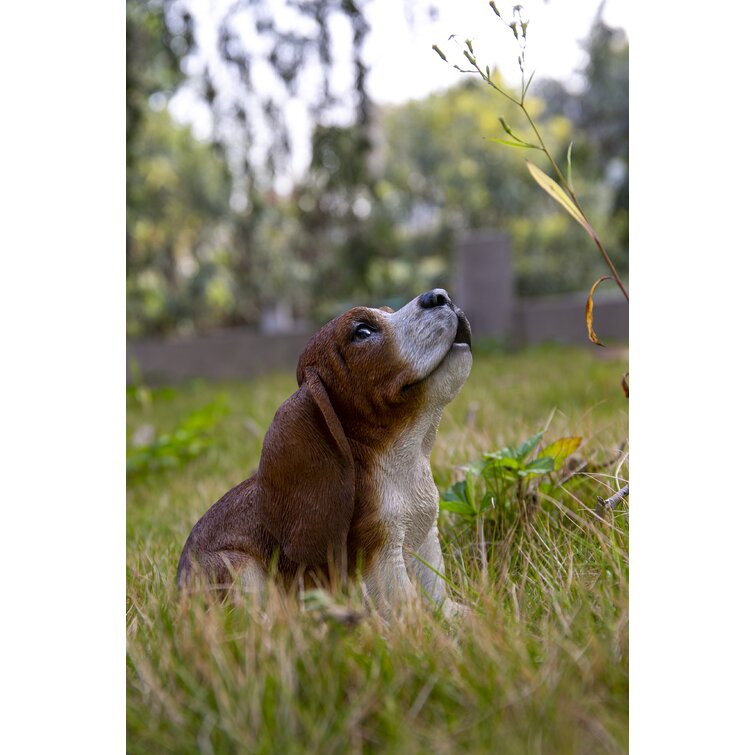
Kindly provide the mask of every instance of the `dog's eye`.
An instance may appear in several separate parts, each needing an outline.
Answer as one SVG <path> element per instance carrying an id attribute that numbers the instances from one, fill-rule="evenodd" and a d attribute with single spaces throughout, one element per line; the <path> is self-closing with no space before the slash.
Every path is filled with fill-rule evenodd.
<path id="1" fill-rule="evenodd" d="M 369 338 L 373 333 L 377 332 L 377 329 L 370 325 L 363 323 L 358 323 L 353 332 L 352 340 L 356 340 L 360 341 Z"/>

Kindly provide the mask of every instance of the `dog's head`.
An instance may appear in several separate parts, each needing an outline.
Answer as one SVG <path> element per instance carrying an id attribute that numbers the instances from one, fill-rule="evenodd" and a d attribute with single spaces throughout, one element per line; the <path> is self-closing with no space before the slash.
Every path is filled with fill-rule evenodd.
<path id="1" fill-rule="evenodd" d="M 353 425 L 366 421 L 384 425 L 402 416 L 426 409 L 442 407 L 455 397 L 471 371 L 471 330 L 465 314 L 454 305 L 445 290 L 438 289 L 422 294 L 397 311 L 359 307 L 350 310 L 326 325 L 310 340 L 299 360 L 297 378 L 300 385 L 315 378 L 323 384 L 342 423 Z"/>
<path id="2" fill-rule="evenodd" d="M 328 323 L 311 338 L 299 360 L 297 374 L 300 390 L 281 406 L 266 437 L 258 474 L 271 493 L 264 505 L 269 530 L 281 544 L 284 555 L 296 563 L 323 564 L 329 548 L 344 542 L 354 508 L 355 472 L 352 444 L 368 448 L 386 447 L 424 417 L 439 417 L 441 409 L 456 396 L 471 371 L 471 330 L 466 317 L 441 288 L 420 295 L 398 311 L 356 307 Z"/>

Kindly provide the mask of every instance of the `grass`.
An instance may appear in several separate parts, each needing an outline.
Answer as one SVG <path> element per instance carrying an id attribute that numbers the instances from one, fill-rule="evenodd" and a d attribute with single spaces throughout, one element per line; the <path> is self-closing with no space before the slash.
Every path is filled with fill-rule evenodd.
<path id="1" fill-rule="evenodd" d="M 178 556 L 191 526 L 210 504 L 255 467 L 265 431 L 279 403 L 296 388 L 293 375 L 278 375 L 248 383 L 192 384 L 176 389 L 132 391 L 128 398 L 129 434 L 149 423 L 157 434 L 174 431 L 186 416 L 223 396 L 230 411 L 219 418 L 210 447 L 178 467 L 139 475 L 129 481 L 127 532 L 127 724 L 129 753 L 275 753 L 602 753 L 628 751 L 628 527 L 626 503 L 602 520 L 593 513 L 596 496 L 614 492 L 616 464 L 578 475 L 563 486 L 543 485 L 538 511 L 525 523 L 511 501 L 502 501 L 483 527 L 443 511 L 440 522 L 449 580 L 456 597 L 474 607 L 469 616 L 450 626 L 429 611 L 413 610 L 400 625 L 386 626 L 377 617 L 365 614 L 356 594 L 337 595 L 304 605 L 294 596 L 280 596 L 259 607 L 239 596 L 223 606 L 175 594 L 173 583 Z M 441 490 L 455 479 L 455 468 L 501 446 L 521 442 L 549 423 L 546 440 L 568 435 L 583 436 L 579 458 L 596 466 L 613 458 L 627 435 L 627 405 L 619 385 L 627 361 L 621 356 L 599 359 L 598 352 L 548 346 L 514 354 L 477 355 L 470 380 L 444 416 L 431 462 Z M 629 477 L 625 464 L 618 479 Z"/>

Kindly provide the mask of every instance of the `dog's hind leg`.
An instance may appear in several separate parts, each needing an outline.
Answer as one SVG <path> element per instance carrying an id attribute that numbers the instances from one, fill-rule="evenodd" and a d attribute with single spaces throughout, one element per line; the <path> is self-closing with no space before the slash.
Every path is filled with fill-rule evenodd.
<path id="1" fill-rule="evenodd" d="M 198 583 L 205 588 L 209 587 L 224 597 L 230 588 L 235 586 L 244 592 L 251 593 L 258 597 L 262 595 L 267 581 L 267 574 L 261 564 L 250 555 L 236 551 L 201 551 L 190 556 L 182 555 L 177 578 L 180 587 L 187 587 Z"/>

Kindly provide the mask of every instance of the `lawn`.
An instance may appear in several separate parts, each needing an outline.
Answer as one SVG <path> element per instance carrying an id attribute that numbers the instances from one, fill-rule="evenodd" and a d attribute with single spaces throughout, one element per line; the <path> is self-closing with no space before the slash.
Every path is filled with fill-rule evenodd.
<path id="1" fill-rule="evenodd" d="M 451 625 L 427 610 L 414 612 L 399 625 L 388 626 L 364 611 L 357 594 L 279 597 L 261 608 L 239 597 L 224 604 L 176 594 L 173 583 L 180 550 L 192 525 L 211 503 L 256 468 L 264 433 L 278 405 L 297 387 L 292 373 L 245 382 L 210 384 L 197 382 L 176 388 L 129 388 L 127 410 L 131 463 L 127 515 L 127 725 L 129 753 L 364 753 L 620 753 L 628 750 L 628 503 L 596 515 L 596 496 L 606 497 L 628 478 L 628 465 L 619 449 L 628 437 L 627 403 L 619 384 L 627 366 L 624 353 L 550 346 L 509 354 L 476 354 L 471 378 L 444 415 L 431 462 L 441 492 L 465 476 L 460 467 L 500 448 L 515 447 L 545 428 L 545 436 L 533 453 L 562 437 L 580 436 L 581 445 L 559 470 L 495 487 L 494 507 L 480 477 L 470 491 L 476 505 L 489 507 L 477 517 L 441 511 L 440 526 L 450 590 L 473 610 Z M 140 452 L 131 445 L 134 434 L 151 444 Z"/>

